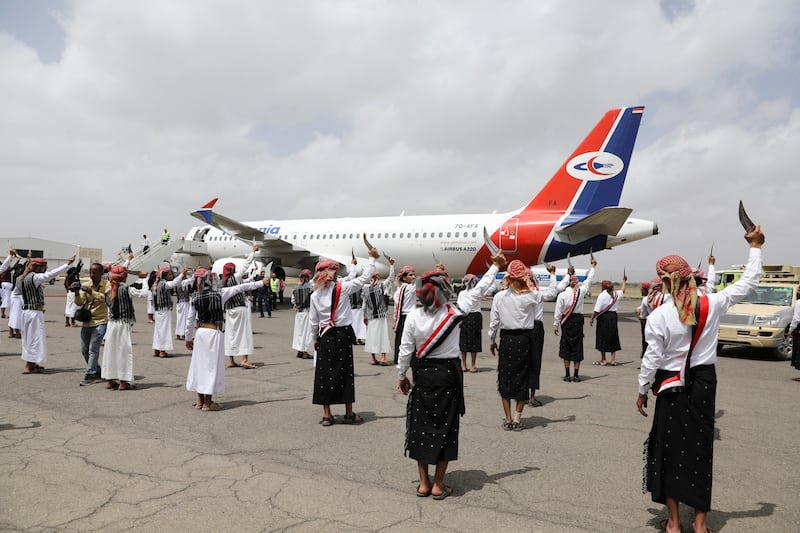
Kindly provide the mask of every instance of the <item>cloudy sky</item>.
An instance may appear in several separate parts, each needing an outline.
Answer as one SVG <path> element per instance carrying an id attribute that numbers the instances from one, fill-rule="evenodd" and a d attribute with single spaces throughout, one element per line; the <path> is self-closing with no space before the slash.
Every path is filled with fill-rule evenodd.
<path id="1" fill-rule="evenodd" d="M 664 253 L 679 253 L 695 265 L 713 244 L 719 267 L 744 261 L 746 253 L 736 209 L 740 198 L 767 236 L 766 262 L 800 264 L 795 221 L 800 188 L 795 157 L 800 150 L 800 10 L 797 0 L 693 0 L 484 2 L 456 1 L 373 1 L 139 0 L 135 2 L 0 0 L 0 94 L 5 110 L 0 121 L 0 174 L 2 181 L 2 235 L 38 237 L 103 248 L 107 259 L 124 243 L 140 244 L 142 232 L 156 240 L 165 226 L 177 237 L 198 223 L 188 213 L 217 196 L 217 210 L 239 220 L 510 211 L 529 201 L 608 108 L 634 105 L 646 107 L 621 204 L 634 210 L 633 216 L 658 222 L 660 236 L 597 254 L 601 277 L 619 278 L 623 266 L 631 276 L 652 277 L 654 261 Z"/>

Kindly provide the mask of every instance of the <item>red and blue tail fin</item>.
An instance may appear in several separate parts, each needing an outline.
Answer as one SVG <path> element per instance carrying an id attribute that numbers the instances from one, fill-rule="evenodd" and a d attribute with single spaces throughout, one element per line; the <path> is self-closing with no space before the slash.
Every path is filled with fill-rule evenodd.
<path id="1" fill-rule="evenodd" d="M 621 196 L 644 107 L 636 106 L 609 110 L 527 206 L 515 213 L 491 235 L 491 240 L 501 245 L 509 259 L 518 258 L 530 265 L 586 254 L 605 248 L 608 235 L 614 235 L 631 211 L 617 207 Z M 476 255 L 469 268 L 469 272 L 476 272 L 485 265 L 490 255 L 490 249 L 485 245 Z M 575 224 L 583 219 L 583 224 Z"/>
<path id="2" fill-rule="evenodd" d="M 639 106 L 609 110 L 534 199 L 522 210 L 561 212 L 569 216 L 582 217 L 593 213 L 605 207 L 618 205 L 639 127 L 644 107 Z"/>

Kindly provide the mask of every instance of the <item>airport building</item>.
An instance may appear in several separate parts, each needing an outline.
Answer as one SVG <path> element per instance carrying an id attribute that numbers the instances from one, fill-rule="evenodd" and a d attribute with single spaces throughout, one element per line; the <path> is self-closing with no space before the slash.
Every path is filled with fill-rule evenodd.
<path id="1" fill-rule="evenodd" d="M 41 257 L 47 260 L 49 269 L 65 264 L 72 256 L 78 253 L 78 248 L 77 244 L 66 243 L 31 237 L 0 237 L 0 243 L 5 241 L 6 245 L 0 254 L 3 260 L 7 255 L 9 250 L 13 247 L 21 257 L 25 258 L 30 250 L 32 257 Z M 94 248 L 80 247 L 80 255 L 84 264 L 84 269 L 88 269 L 88 265 L 94 262 L 102 262 L 102 248 Z"/>

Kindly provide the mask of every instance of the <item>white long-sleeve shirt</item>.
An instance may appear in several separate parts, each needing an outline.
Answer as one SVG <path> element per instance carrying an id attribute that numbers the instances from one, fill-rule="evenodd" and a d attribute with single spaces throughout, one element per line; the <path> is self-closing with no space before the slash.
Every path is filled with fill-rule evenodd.
<path id="1" fill-rule="evenodd" d="M 554 325 L 557 329 L 560 327 L 562 315 L 569 309 L 573 301 L 575 290 L 568 286 L 557 296 L 554 314 Z M 584 308 L 584 301 L 585 297 L 588 292 L 596 270 L 592 267 L 587 274 L 585 280 L 578 288 L 577 300 L 571 313 L 583 314 Z"/>
<path id="2" fill-rule="evenodd" d="M 558 294 L 561 283 L 557 282 L 556 275 L 550 274 L 550 287 L 536 288 L 532 292 L 520 294 L 510 289 L 498 292 L 494 297 L 490 314 L 489 335 L 490 342 L 496 343 L 497 335 L 500 329 L 533 329 L 536 320 L 543 321 L 543 302 L 552 300 Z M 563 278 L 568 281 L 568 277 Z"/>
<path id="3" fill-rule="evenodd" d="M 535 324 L 536 309 L 544 307 L 542 293 L 537 290 L 520 294 L 510 288 L 499 292 L 494 297 L 490 313 L 490 321 L 488 335 L 491 343 L 496 343 L 498 334 L 500 329 L 518 330 L 523 329 L 533 329 Z"/>
<path id="4" fill-rule="evenodd" d="M 44 273 L 31 273 L 28 275 L 33 277 L 33 282 L 34 286 L 38 287 L 47 282 L 55 278 L 60 274 L 68 269 L 71 265 L 66 263 Z M 13 290 L 13 294 L 18 295 L 22 295 L 21 283 L 17 283 Z"/>
<path id="5" fill-rule="evenodd" d="M 638 382 L 639 394 L 646 394 L 652 385 L 656 370 L 661 369 L 679 372 L 690 347 L 692 327 L 682 323 L 679 319 L 677 309 L 672 298 L 664 298 L 663 303 L 648 316 L 645 331 L 647 348 L 643 357 Z M 694 348 L 691 358 L 691 366 L 715 364 L 717 356 L 717 344 L 720 320 L 729 307 L 741 301 L 757 287 L 760 277 L 762 261 L 761 248 L 750 248 L 748 260 L 745 270 L 740 279 L 719 292 L 707 295 L 709 306 L 707 319 L 701 336 Z"/>
<path id="6" fill-rule="evenodd" d="M 338 327 L 352 325 L 352 313 L 349 303 L 349 295 L 362 289 L 365 284 L 370 282 L 372 275 L 375 270 L 375 258 L 370 258 L 368 264 L 359 277 L 346 281 L 340 281 L 336 283 L 332 283 L 327 287 L 315 288 L 311 295 L 311 302 L 309 316 L 310 327 L 316 337 L 331 321 L 332 292 L 337 284 L 341 286 L 340 293 L 340 302 L 337 306 L 334 317 L 334 325 Z"/>
<path id="7" fill-rule="evenodd" d="M 448 304 L 440 307 L 434 312 L 429 312 L 422 308 L 415 308 L 406 318 L 402 336 L 397 367 L 399 380 L 405 379 L 412 355 L 417 347 L 421 346 L 433 335 L 434 331 L 442 322 L 450 308 L 454 308 L 458 314 L 465 314 L 457 308 Z M 459 342 L 459 335 L 451 333 L 433 350 L 427 356 L 428 358 L 439 359 L 456 358 L 460 357 Z M 480 280 L 476 286 L 471 289 L 463 291 L 466 305 L 471 306 L 475 299 L 479 301 L 492 284 L 498 269 L 494 264 Z"/>
<path id="8" fill-rule="evenodd" d="M 613 291 L 614 295 L 609 294 L 607 290 L 603 290 L 598 296 L 593 311 L 599 313 L 603 311 L 612 312 L 617 312 L 619 303 L 623 299 L 624 295 L 622 291 L 620 290 Z"/>
<path id="9" fill-rule="evenodd" d="M 0 266 L 0 274 L 4 273 L 16 264 L 19 260 L 18 256 L 7 255 L 7 257 Z"/>

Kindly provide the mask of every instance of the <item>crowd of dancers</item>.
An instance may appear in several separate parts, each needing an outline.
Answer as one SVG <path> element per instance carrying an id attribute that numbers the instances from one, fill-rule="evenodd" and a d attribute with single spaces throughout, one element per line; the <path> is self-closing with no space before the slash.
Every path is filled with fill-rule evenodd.
<path id="1" fill-rule="evenodd" d="M 448 463 L 457 459 L 460 418 L 464 414 L 463 375 L 476 370 L 476 354 L 482 351 L 482 302 L 503 268 L 502 289 L 493 295 L 488 328 L 489 351 L 497 357 L 497 385 L 504 416 L 502 430 L 519 432 L 526 429 L 521 416 L 526 405 L 537 406 L 544 336 L 543 302 L 555 301 L 553 332 L 559 338 L 559 357 L 564 361 L 564 382 L 579 383 L 584 351 L 584 302 L 595 274 L 594 258 L 583 283 L 571 271 L 559 283 L 553 265 L 548 266 L 550 282 L 540 287 L 538 278 L 518 259 L 507 264 L 502 251 L 492 257 L 492 266 L 480 277 L 466 275 L 454 304 L 452 283 L 443 264 L 418 276 L 411 265 L 403 266 L 395 277 L 395 260 L 389 257 L 389 276 L 382 280 L 375 265 L 380 253 L 373 247 L 363 268 L 354 260 L 340 279 L 340 263 L 327 259 L 302 272 L 290 298 L 295 314 L 292 348 L 300 359 L 314 359 L 313 404 L 322 406 L 321 426 L 363 423 L 353 408 L 355 397 L 353 346 L 363 346 L 371 364 L 389 366 L 390 329 L 394 331 L 394 357 L 400 394 L 408 395 L 405 446 L 406 455 L 417 462 L 419 478 L 416 496 L 443 500 L 454 492 L 444 481 Z M 43 284 L 65 273 L 66 304 L 65 327 L 81 321 L 81 349 L 87 365 L 82 384 L 102 379 L 110 390 L 134 389 L 131 326 L 136 319 L 132 298 L 148 298 L 148 317 L 153 323 L 153 357 L 170 357 L 174 338 L 183 341 L 192 353 L 185 389 L 196 394 L 196 409 L 216 412 L 223 407 L 212 398 L 224 393 L 225 367 L 253 368 L 252 312 L 247 295 L 257 293 L 274 283 L 266 277 L 245 281 L 258 249 L 255 245 L 243 266 L 227 263 L 220 276 L 206 268 L 175 272 L 167 265 L 152 273 L 137 272 L 132 284 L 125 263 L 107 271 L 98 262 L 89 266 L 89 281 L 81 283 L 74 258 L 49 271 L 45 259 L 21 259 L 13 248 L 0 268 L 3 278 L 0 307 L 9 320 L 9 337 L 22 339 L 23 374 L 43 373 L 47 361 Z M 677 256 L 667 256 L 657 263 L 658 278 L 642 284 L 642 301 L 636 312 L 642 322 L 642 359 L 636 408 L 645 417 L 649 391 L 657 395 L 653 426 L 646 444 L 646 487 L 668 510 L 667 531 L 679 531 L 678 502 L 695 507 L 695 531 L 707 531 L 705 517 L 710 507 L 712 441 L 716 377 L 714 371 L 719 320 L 727 308 L 744 298 L 758 284 L 764 235 L 757 226 L 744 237 L 752 250 L 742 279 L 715 294 L 706 275 Z M 594 364 L 615 366 L 620 344 L 616 313 L 628 282 L 624 275 L 621 291 L 604 279 L 589 321 L 600 357 Z M 696 457 L 690 468 L 676 468 L 677 455 Z M 344 412 L 338 419 L 331 407 L 344 404 Z M 687 435 L 696 445 L 675 440 Z M 391 292 L 395 301 L 390 315 L 388 300 Z"/>

